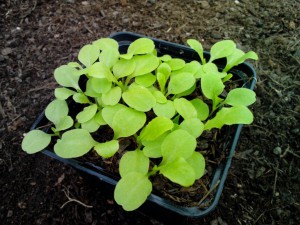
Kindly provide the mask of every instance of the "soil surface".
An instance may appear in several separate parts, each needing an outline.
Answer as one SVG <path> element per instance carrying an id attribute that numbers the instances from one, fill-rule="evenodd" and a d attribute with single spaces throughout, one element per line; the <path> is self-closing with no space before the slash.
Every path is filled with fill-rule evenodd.
<path id="1" fill-rule="evenodd" d="M 258 82 L 256 87 L 257 103 L 252 107 L 255 117 L 254 125 L 244 127 L 219 205 L 214 212 L 202 219 L 188 221 L 187 224 L 233 225 L 238 224 L 300 224 L 300 194 L 299 190 L 300 178 L 300 57 L 300 4 L 299 0 L 235 0 L 204 1 L 192 0 L 142 0 L 138 1 L 124 0 L 81 1 L 77 0 L 7 0 L 0 3 L 0 166 L 0 224 L 50 224 L 163 224 L 159 221 L 148 218 L 138 213 L 125 213 L 111 198 L 107 198 L 100 187 L 95 187 L 86 182 L 79 173 L 70 167 L 49 158 L 41 154 L 28 155 L 21 150 L 20 145 L 24 133 L 28 131 L 32 123 L 53 97 L 53 91 L 56 86 L 53 76 L 53 70 L 60 65 L 74 60 L 81 46 L 99 38 L 121 31 L 130 31 L 182 44 L 189 38 L 195 38 L 201 41 L 206 49 L 218 40 L 231 39 L 237 42 L 240 48 L 246 51 L 252 50 L 258 53 L 260 60 L 253 63 L 258 75 Z"/>

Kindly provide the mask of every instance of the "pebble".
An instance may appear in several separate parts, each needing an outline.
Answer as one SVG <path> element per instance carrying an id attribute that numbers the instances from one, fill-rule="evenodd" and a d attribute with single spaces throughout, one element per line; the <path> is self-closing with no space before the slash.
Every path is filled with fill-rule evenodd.
<path id="1" fill-rule="evenodd" d="M 201 1 L 197 2 L 200 3 L 200 8 L 204 9 L 208 9 L 210 6 L 208 2 L 206 1 Z"/>
<path id="2" fill-rule="evenodd" d="M 282 150 L 281 147 L 278 146 L 273 149 L 273 153 L 276 155 L 281 155 L 282 154 Z"/>
<path id="3" fill-rule="evenodd" d="M 217 39 L 221 39 L 222 38 L 222 34 L 216 31 L 212 31 L 211 36 L 212 38 Z"/>
<path id="4" fill-rule="evenodd" d="M 1 54 L 4 56 L 6 56 L 12 53 L 12 49 L 10 48 L 4 48 L 3 50 L 2 48 Z"/>
<path id="5" fill-rule="evenodd" d="M 12 209 L 11 211 L 10 209 L 7 213 L 7 217 L 9 218 L 12 217 L 13 213 Z"/>

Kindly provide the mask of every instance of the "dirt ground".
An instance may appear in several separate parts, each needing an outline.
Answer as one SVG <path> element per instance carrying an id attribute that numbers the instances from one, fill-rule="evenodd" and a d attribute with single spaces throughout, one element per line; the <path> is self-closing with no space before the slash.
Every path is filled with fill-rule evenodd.
<path id="1" fill-rule="evenodd" d="M 44 225 L 69 224 L 161 224 L 161 222 L 146 217 L 137 213 L 126 213 L 109 198 L 104 195 L 100 187 L 92 187 L 73 169 L 41 154 L 27 155 L 20 148 L 21 139 L 37 116 L 45 107 L 53 97 L 54 82 L 53 72 L 56 67 L 75 59 L 80 47 L 92 41 L 119 31 L 130 31 L 182 44 L 189 38 L 195 38 L 202 41 L 206 50 L 215 42 L 222 39 L 233 39 L 244 51 L 253 50 L 258 53 L 260 59 L 254 65 L 258 75 L 258 82 L 255 90 L 257 94 L 257 102 L 252 108 L 255 115 L 254 125 L 244 127 L 236 154 L 219 204 L 215 211 L 203 219 L 189 221 L 189 224 L 231 225 L 240 224 L 299 224 L 300 218 L 300 120 L 300 4 L 299 0 L 235 0 L 204 1 L 190 0 L 105 0 L 101 1 L 61 0 L 7 0 L 0 3 L 0 176 L 0 224 L 40 224 Z M 87 205 L 85 207 L 73 201 L 64 205 L 68 200 L 67 195 Z"/>

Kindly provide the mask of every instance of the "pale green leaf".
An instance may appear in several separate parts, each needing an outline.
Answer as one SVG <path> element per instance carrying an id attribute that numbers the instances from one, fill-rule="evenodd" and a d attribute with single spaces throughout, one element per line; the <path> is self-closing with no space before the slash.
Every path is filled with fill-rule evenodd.
<path id="1" fill-rule="evenodd" d="M 196 81 L 193 75 L 194 74 L 186 73 L 181 73 L 174 76 L 171 75 L 170 80 L 168 86 L 168 94 L 179 94 L 189 89 L 194 85 Z"/>
<path id="2" fill-rule="evenodd" d="M 76 89 L 76 90 L 80 90 L 80 88 L 78 84 L 79 78 L 80 77 L 76 75 L 77 70 L 75 68 L 65 65 L 63 65 L 54 70 L 54 75 L 55 79 L 59 85 L 66 87 L 72 87 Z"/>
<path id="3" fill-rule="evenodd" d="M 120 100 L 122 95 L 122 91 L 120 87 L 117 86 L 110 89 L 110 90 L 102 95 L 102 100 L 105 105 L 116 105 Z"/>
<path id="4" fill-rule="evenodd" d="M 148 173 L 149 167 L 150 162 L 148 156 L 147 158 L 141 150 L 135 150 L 133 151 L 129 151 L 125 153 L 122 157 L 120 161 L 119 168 L 119 172 L 121 176 L 122 177 L 123 177 L 129 173 L 132 172 L 138 172 L 145 175 Z"/>
<path id="5" fill-rule="evenodd" d="M 119 54 L 120 56 L 118 49 L 108 48 L 110 49 L 106 49 L 101 52 L 99 58 L 100 62 L 103 62 L 108 68 L 112 68 L 115 65 L 119 58 Z"/>
<path id="6" fill-rule="evenodd" d="M 224 102 L 226 104 L 234 106 L 241 105 L 248 106 L 252 104 L 256 101 L 256 96 L 255 92 L 249 89 L 245 88 L 238 88 L 231 90 L 228 94 Z"/>
<path id="7" fill-rule="evenodd" d="M 215 117 L 210 120 L 209 119 L 205 125 L 205 130 L 209 130 L 213 128 L 220 128 L 224 125 L 241 124 L 251 124 L 253 121 L 253 115 L 251 111 L 245 106 L 234 106 L 230 108 L 229 108 L 224 107 L 217 113 Z"/>
<path id="8" fill-rule="evenodd" d="M 94 77 L 90 78 L 89 80 L 91 83 L 91 88 L 92 88 L 94 92 L 99 93 L 107 93 L 110 89 L 111 91 L 112 82 L 105 78 L 92 78 Z"/>
<path id="9" fill-rule="evenodd" d="M 119 46 L 117 41 L 111 38 L 102 38 L 97 40 L 92 43 L 100 52 L 100 50 L 102 51 L 110 49 L 113 49 L 118 50 Z"/>
<path id="10" fill-rule="evenodd" d="M 125 176 L 121 178 L 121 179 L 117 184 L 115 188 L 114 194 L 114 198 L 117 203 L 122 206 L 125 211 L 132 211 L 138 208 L 145 202 L 147 198 L 150 194 L 152 190 L 152 184 L 151 182 L 146 175 L 136 172 L 133 172 L 129 173 Z"/>
<path id="11" fill-rule="evenodd" d="M 158 158 L 162 157 L 161 152 L 161 145 L 165 138 L 168 134 L 170 132 L 165 132 L 164 134 L 160 136 L 156 139 L 152 141 L 141 140 L 143 145 L 144 145 L 143 151 L 144 155 L 150 158 Z"/>
<path id="12" fill-rule="evenodd" d="M 54 100 L 46 107 L 45 111 L 45 115 L 48 120 L 52 122 L 56 125 L 59 124 L 61 120 L 65 118 L 68 114 L 69 111 L 68 106 L 65 100 Z"/>
<path id="13" fill-rule="evenodd" d="M 86 85 L 86 91 L 84 93 L 85 96 L 88 97 L 92 97 L 97 98 L 101 96 L 101 93 L 96 92 L 92 86 L 92 83 L 96 81 L 92 81 L 95 79 L 99 79 L 97 78 L 95 78 L 91 77 L 91 78 L 87 80 Z"/>
<path id="14" fill-rule="evenodd" d="M 130 44 L 127 53 L 129 53 L 135 55 L 140 54 L 144 54 L 151 53 L 153 51 L 155 47 L 154 43 L 151 39 L 147 38 L 139 38 Z"/>
<path id="15" fill-rule="evenodd" d="M 91 148 L 97 144 L 97 142 L 93 139 L 88 131 L 83 129 L 75 129 L 67 131 L 61 136 L 63 137 L 59 140 L 57 142 L 54 146 L 54 152 L 59 156 L 63 158 L 74 158 L 82 156 L 88 152 L 89 152 Z"/>
<path id="16" fill-rule="evenodd" d="M 105 106 L 102 111 L 102 116 L 105 122 L 111 127 L 112 127 L 113 121 L 113 119 L 115 115 L 119 110 L 127 108 L 127 107 L 121 104 L 116 104 L 118 105 L 110 106 Z"/>
<path id="17" fill-rule="evenodd" d="M 89 76 L 97 78 L 105 78 L 110 81 L 116 83 L 117 81 L 117 80 L 114 75 L 113 75 L 108 67 L 102 62 L 96 62 L 89 68 L 88 73 Z"/>
<path id="18" fill-rule="evenodd" d="M 166 136 L 161 146 L 161 152 L 163 157 L 166 158 L 173 159 L 177 157 L 189 158 L 192 154 L 194 151 L 196 147 L 196 138 L 194 137 L 186 131 L 181 129 L 177 129 Z"/>
<path id="19" fill-rule="evenodd" d="M 141 140 L 149 141 L 153 141 L 166 132 L 172 129 L 174 125 L 172 121 L 169 119 L 165 117 L 156 117 L 149 122 L 141 132 L 140 136 Z"/>
<path id="20" fill-rule="evenodd" d="M 187 159 L 186 160 L 189 165 L 194 169 L 195 175 L 195 179 L 199 179 L 200 178 L 204 175 L 205 171 L 205 160 L 202 154 L 198 152 L 194 152 L 192 156 Z"/>
<path id="21" fill-rule="evenodd" d="M 65 100 L 71 96 L 75 93 L 77 92 L 71 90 L 67 88 L 56 88 L 55 91 L 55 97 L 59 100 Z"/>
<path id="22" fill-rule="evenodd" d="M 73 121 L 72 117 L 68 116 L 65 117 L 61 120 L 60 121 L 58 124 L 55 124 L 55 129 L 56 131 L 60 131 L 65 130 L 73 126 L 74 121 Z"/>
<path id="23" fill-rule="evenodd" d="M 195 179 L 195 172 L 191 165 L 182 157 L 177 157 L 175 160 L 162 166 L 159 166 L 160 172 L 162 174 L 166 177 L 173 182 L 182 185 L 180 186 L 188 187 L 192 185 L 194 183 Z"/>
<path id="24" fill-rule="evenodd" d="M 172 58 L 170 61 L 166 62 L 170 67 L 172 71 L 178 70 L 184 67 L 185 65 L 185 61 L 182 59 L 176 58 Z"/>
<path id="25" fill-rule="evenodd" d="M 160 60 L 164 62 L 167 62 L 171 60 L 173 58 L 169 55 L 164 55 L 158 58 L 160 59 Z"/>
<path id="26" fill-rule="evenodd" d="M 236 48 L 236 44 L 231 40 L 223 40 L 214 44 L 211 48 L 210 52 L 211 56 L 210 57 L 209 62 L 213 62 L 212 61 L 217 59 L 226 57 L 230 55 L 234 52 Z"/>
<path id="27" fill-rule="evenodd" d="M 96 113 L 98 108 L 96 103 L 86 107 L 81 112 L 77 114 L 76 119 L 77 119 L 79 123 L 84 123 L 88 121 L 94 117 Z"/>
<path id="28" fill-rule="evenodd" d="M 227 64 L 225 68 L 224 69 L 225 72 L 229 71 L 231 68 L 242 63 L 247 59 L 251 59 L 256 60 L 258 59 L 258 57 L 256 53 L 252 51 L 248 52 L 245 54 L 242 50 L 238 49 L 235 49 L 234 53 L 228 56 L 227 57 Z"/>
<path id="29" fill-rule="evenodd" d="M 190 101 L 195 108 L 197 112 L 197 117 L 202 121 L 206 120 L 209 115 L 209 108 L 207 104 L 202 100 L 198 98 L 197 98 L 195 99 L 194 99 Z"/>
<path id="30" fill-rule="evenodd" d="M 139 76 L 135 78 L 135 82 L 140 85 L 146 87 L 148 87 L 154 84 L 156 80 L 156 76 L 155 76 L 151 73 L 147 73 L 149 74 Z"/>
<path id="31" fill-rule="evenodd" d="M 221 78 L 216 74 L 210 74 L 204 73 L 201 80 L 201 88 L 203 93 L 205 97 L 209 99 L 213 99 L 219 95 L 223 92 L 225 86 L 224 85 Z"/>
<path id="32" fill-rule="evenodd" d="M 69 62 L 67 65 L 71 67 L 77 68 L 81 70 L 82 69 L 83 69 L 81 65 L 77 62 Z"/>
<path id="33" fill-rule="evenodd" d="M 113 118 L 112 125 L 113 126 L 111 126 L 114 131 L 114 139 L 116 139 L 122 137 L 128 137 L 134 134 L 143 127 L 146 121 L 146 117 L 145 113 L 137 111 L 133 109 L 129 108 L 125 108 L 116 112 Z"/>
<path id="34" fill-rule="evenodd" d="M 124 92 L 123 91 L 122 97 L 126 104 L 132 108 L 133 108 L 139 111 L 146 112 L 148 111 L 155 105 L 156 101 L 155 97 L 152 94 L 148 89 L 142 86 L 138 85 L 131 85 L 129 89 Z"/>
<path id="35" fill-rule="evenodd" d="M 158 116 L 164 116 L 162 117 L 172 118 L 175 114 L 176 112 L 173 102 L 169 100 L 167 100 L 167 102 L 163 104 L 159 103 L 156 103 L 153 108 L 154 113 Z"/>
<path id="36" fill-rule="evenodd" d="M 191 102 L 184 98 L 179 98 L 174 100 L 174 106 L 176 111 L 185 119 L 192 118 L 196 118 L 197 116 L 197 112 L 195 108 Z"/>
<path id="37" fill-rule="evenodd" d="M 157 103 L 161 103 L 162 104 L 167 103 L 167 99 L 161 91 L 155 90 L 153 91 L 152 92 L 152 93 L 155 98 Z"/>
<path id="38" fill-rule="evenodd" d="M 187 43 L 191 48 L 197 52 L 201 60 L 202 64 L 205 64 L 205 60 L 203 54 L 203 49 L 202 44 L 198 41 L 194 39 L 189 39 L 188 38 Z"/>
<path id="39" fill-rule="evenodd" d="M 202 133 L 204 129 L 204 124 L 199 120 L 201 119 L 195 118 L 188 118 L 190 119 L 185 119 L 180 125 L 180 129 L 188 131 L 189 133 L 190 134 L 196 138 L 198 138 Z"/>
<path id="40" fill-rule="evenodd" d="M 22 141 L 21 148 L 22 146 L 23 151 L 27 152 L 29 154 L 33 154 L 42 150 L 47 147 L 50 143 L 51 139 L 51 135 L 44 132 L 40 130 L 30 130 L 32 131 L 28 132 Z"/>
<path id="41" fill-rule="evenodd" d="M 147 74 L 152 72 L 153 71 L 158 67 L 159 63 L 159 61 L 157 57 L 151 54 L 147 54 L 145 55 L 137 55 L 133 57 L 134 62 L 135 60 L 136 65 L 135 69 L 132 75 L 134 77 Z"/>
<path id="42" fill-rule="evenodd" d="M 124 77 L 131 75 L 134 72 L 136 65 L 135 61 L 132 59 L 128 60 L 124 59 L 121 58 L 113 67 L 113 73 L 118 79 Z"/>
<path id="43" fill-rule="evenodd" d="M 87 45 L 83 46 L 79 52 L 78 56 L 78 60 L 84 65 L 87 67 L 89 67 L 98 59 L 100 51 L 99 53 L 99 49 L 94 46 L 89 44 L 90 45 Z"/>
<path id="44" fill-rule="evenodd" d="M 89 103 L 90 102 L 88 98 L 85 94 L 81 93 L 75 93 L 73 96 L 73 100 L 78 103 L 83 104 Z"/>
<path id="45" fill-rule="evenodd" d="M 109 158 L 111 157 L 118 151 L 119 147 L 119 142 L 116 140 L 112 140 L 104 143 L 101 143 L 97 144 L 94 148 L 99 155 L 104 158 Z"/>
<path id="46" fill-rule="evenodd" d="M 86 130 L 90 133 L 92 133 L 96 131 L 100 128 L 101 125 L 99 124 L 95 118 L 95 115 L 93 118 L 83 123 L 81 123 L 81 128 Z"/>

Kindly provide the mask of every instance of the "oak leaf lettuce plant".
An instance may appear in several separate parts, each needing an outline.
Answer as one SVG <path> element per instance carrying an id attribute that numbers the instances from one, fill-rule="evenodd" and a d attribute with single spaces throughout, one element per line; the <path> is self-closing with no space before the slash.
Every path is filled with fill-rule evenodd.
<path id="1" fill-rule="evenodd" d="M 103 38 L 86 45 L 79 51 L 78 58 L 79 62 L 71 62 L 57 68 L 54 72 L 55 79 L 60 86 L 54 90 L 55 98 L 46 108 L 45 116 L 52 123 L 51 132 L 46 132 L 42 130 L 33 130 L 27 133 L 22 142 L 22 149 L 27 153 L 31 154 L 41 151 L 49 145 L 52 140 L 54 144 L 54 152 L 59 156 L 65 158 L 72 158 L 81 157 L 93 149 L 100 157 L 107 158 L 114 156 L 119 149 L 119 141 L 123 138 L 132 137 L 137 144 L 136 149 L 128 149 L 119 162 L 119 173 L 121 178 L 116 186 L 114 194 L 116 202 L 128 211 L 134 210 L 144 203 L 152 190 L 151 176 L 161 174 L 173 182 L 186 187 L 190 186 L 205 174 L 205 158 L 200 152 L 196 150 L 197 140 L 206 130 L 219 129 L 225 125 L 240 124 L 250 124 L 253 120 L 253 114 L 247 107 L 255 102 L 255 92 L 246 88 L 234 88 L 224 95 L 226 83 L 233 77 L 229 70 L 249 58 L 256 60 L 258 55 L 251 51 L 246 53 L 236 48 L 236 44 L 231 39 L 218 42 L 212 46 L 209 60 L 204 58 L 202 45 L 197 40 L 191 39 L 187 41 L 188 45 L 198 53 L 200 61 L 185 62 L 183 59 L 173 58 L 169 55 L 158 55 L 153 40 L 146 38 L 140 38 L 130 44 L 125 54 L 119 53 L 119 45 L 115 40 L 108 38 Z M 96 141 L 92 136 L 103 125 L 108 125 L 114 132 L 113 138 L 103 143 Z M 74 118 L 69 115 L 68 99 L 82 105 L 82 110 Z M 214 60 L 226 57 L 227 65 L 222 69 L 218 68 Z M 198 88 L 203 95 L 191 98 Z M 78 81 L 84 77 L 86 81 L 84 87 Z M 160 164 L 155 164 L 153 159 L 160 159 Z"/>

